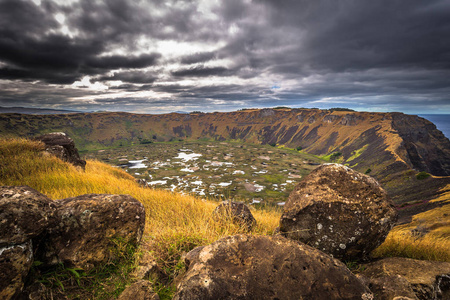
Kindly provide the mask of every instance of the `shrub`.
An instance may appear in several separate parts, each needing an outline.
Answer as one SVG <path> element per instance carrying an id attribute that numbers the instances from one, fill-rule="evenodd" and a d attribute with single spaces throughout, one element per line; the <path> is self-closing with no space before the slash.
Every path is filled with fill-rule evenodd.
<path id="1" fill-rule="evenodd" d="M 369 174 L 372 170 L 369 168 L 365 171 L 365 174 Z"/>
<path id="2" fill-rule="evenodd" d="M 416 175 L 416 177 L 418 180 L 422 180 L 427 178 L 431 176 L 430 174 L 424 171 L 420 172 Z"/>
<path id="3" fill-rule="evenodd" d="M 334 161 L 335 160 L 340 156 L 343 154 L 340 152 L 336 152 L 332 154 L 331 153 L 330 160 Z"/>

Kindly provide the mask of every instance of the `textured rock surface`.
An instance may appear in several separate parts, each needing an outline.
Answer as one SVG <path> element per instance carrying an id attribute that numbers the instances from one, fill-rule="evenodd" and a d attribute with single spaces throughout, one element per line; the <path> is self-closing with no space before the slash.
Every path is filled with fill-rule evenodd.
<path id="1" fill-rule="evenodd" d="M 35 190 L 27 186 L 2 186 L 0 189 L 0 246 L 16 244 L 21 244 L 41 234 L 51 221 L 55 206 L 52 200 Z"/>
<path id="2" fill-rule="evenodd" d="M 375 300 L 384 300 L 401 299 L 418 300 L 414 291 L 410 283 L 403 277 L 399 275 L 381 276 L 380 277 L 368 278 L 362 275 L 357 275 L 370 289 L 376 296 Z"/>
<path id="3" fill-rule="evenodd" d="M 362 274 L 369 278 L 369 285 L 373 290 L 374 293 L 380 293 L 380 299 L 393 299 L 389 296 L 406 296 L 405 291 L 407 287 L 414 292 L 416 299 L 424 300 L 437 299 L 450 299 L 450 263 L 446 262 L 425 261 L 402 258 L 386 258 L 381 260 L 371 263 L 365 265 L 365 269 Z M 402 278 L 396 280 L 404 282 L 396 288 L 392 281 L 393 277 Z"/>
<path id="4" fill-rule="evenodd" d="M 43 249 L 40 253 L 40 259 L 49 264 L 54 264 L 62 262 L 69 266 L 74 266 L 88 269 L 98 263 L 104 262 L 113 257 L 114 253 L 110 250 L 114 247 L 114 242 L 138 244 L 142 236 L 145 223 L 145 213 L 143 205 L 139 201 L 128 195 L 118 195 L 89 194 L 56 201 L 57 209 L 55 216 L 56 221 L 54 226 L 48 228 L 44 242 Z"/>
<path id="5" fill-rule="evenodd" d="M 32 245 L 31 240 L 22 244 L 0 247 L 0 299 L 10 299 L 18 295 L 22 290 L 24 283 L 24 279 L 28 273 L 33 262 L 33 258 Z"/>
<path id="6" fill-rule="evenodd" d="M 221 239 L 207 246 L 195 250 L 186 257 L 188 266 L 187 272 L 179 285 L 174 299 L 320 299 L 372 299 L 372 295 L 366 286 L 351 273 L 342 263 L 318 250 L 303 244 L 282 237 L 237 235 Z"/>
<path id="7" fill-rule="evenodd" d="M 147 280 L 139 280 L 128 287 L 124 290 L 118 298 L 118 300 L 131 300 L 129 299 L 136 300 L 160 300 L 159 296 L 155 293 L 153 291 L 151 282 Z"/>
<path id="8" fill-rule="evenodd" d="M 229 219 L 238 224 L 245 227 L 250 231 L 256 223 L 256 221 L 251 212 L 249 208 L 243 203 L 233 202 L 229 202 L 227 201 L 220 204 L 214 211 L 214 213 L 222 218 Z"/>
<path id="9" fill-rule="evenodd" d="M 54 132 L 56 133 L 51 133 L 40 136 L 34 138 L 35 140 L 39 140 L 45 143 L 47 151 L 53 154 L 62 160 L 70 163 L 76 166 L 78 166 L 84 169 L 87 161 L 81 159 L 79 155 L 78 151 L 73 140 L 66 135 L 65 133 L 61 132 Z"/>
<path id="10" fill-rule="evenodd" d="M 280 220 L 280 232 L 288 238 L 298 240 L 343 260 L 358 260 L 363 258 L 383 242 L 387 234 L 394 225 L 397 218 L 397 214 L 392 202 L 388 196 L 375 179 L 338 164 L 326 164 L 316 169 L 297 185 L 290 195 L 285 205 L 283 214 Z"/>

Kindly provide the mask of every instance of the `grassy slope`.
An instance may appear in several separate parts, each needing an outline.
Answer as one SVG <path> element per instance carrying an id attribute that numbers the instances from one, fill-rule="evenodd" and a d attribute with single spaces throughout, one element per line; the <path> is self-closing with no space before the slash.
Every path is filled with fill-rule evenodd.
<path id="1" fill-rule="evenodd" d="M 180 258 L 183 254 L 197 246 L 207 244 L 225 236 L 243 232 L 244 229 L 230 223 L 218 222 L 211 218 L 212 212 L 218 203 L 160 190 L 154 190 L 140 187 L 128 173 L 96 161 L 88 161 L 84 172 L 45 153 L 41 143 L 15 139 L 13 140 L 0 140 L 0 185 L 28 185 L 54 199 L 58 199 L 91 193 L 130 194 L 145 205 L 147 217 L 143 251 L 150 253 L 157 261 L 159 265 L 170 279 L 174 278 L 181 267 Z M 395 227 L 384 244 L 375 251 L 375 256 L 404 256 L 414 258 L 450 261 L 450 225 L 448 219 L 450 204 L 415 216 L 412 223 Z M 271 234 L 278 225 L 280 212 L 256 210 L 252 211 L 258 223 L 252 234 Z M 169 285 L 159 284 L 161 297 L 169 289 L 171 280 L 169 280 Z"/>
<path id="2" fill-rule="evenodd" d="M 175 276 L 181 255 L 197 246 L 208 244 L 222 237 L 244 232 L 244 229 L 232 223 L 215 221 L 212 217 L 212 213 L 218 202 L 207 201 L 166 191 L 140 187 L 129 174 L 123 171 L 97 161 L 87 161 L 86 170 L 82 171 L 73 166 L 43 152 L 43 144 L 24 140 L 0 140 L 0 185 L 27 185 L 35 189 L 53 199 L 60 199 L 90 193 L 127 194 L 131 195 L 143 203 L 146 209 L 146 226 L 144 236 L 144 251 L 148 251 L 156 258 L 159 265 L 171 279 Z M 256 210 L 252 212 L 257 221 L 257 225 L 251 234 L 271 234 L 278 225 L 280 212 Z"/>

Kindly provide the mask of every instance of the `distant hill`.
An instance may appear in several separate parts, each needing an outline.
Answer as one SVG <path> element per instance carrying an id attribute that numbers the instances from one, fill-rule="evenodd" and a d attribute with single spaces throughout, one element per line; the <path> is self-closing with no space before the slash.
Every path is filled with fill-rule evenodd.
<path id="1" fill-rule="evenodd" d="M 198 113 L 183 114 L 175 113 L 156 115 L 123 113 L 119 112 L 85 113 L 57 115 L 0 114 L 0 135 L 30 137 L 54 131 L 65 132 L 74 139 L 80 150 L 92 150 L 105 148 L 157 142 L 202 140 L 219 141 L 230 140 L 298 149 L 350 167 L 358 171 L 369 174 L 379 180 L 391 194 L 397 203 L 415 203 L 424 202 L 440 193 L 448 183 L 450 187 L 450 142 L 434 124 L 421 117 L 399 113 L 377 113 L 311 109 L 294 109 L 252 109 L 232 112 Z M 436 175 L 420 181 L 415 177 L 421 171 Z"/>
<path id="2" fill-rule="evenodd" d="M 14 113 L 27 114 L 31 114 L 35 115 L 36 114 L 40 115 L 57 114 L 78 113 L 81 111 L 63 110 L 49 109 L 39 108 L 35 108 L 15 107 L 0 107 L 0 113 Z"/>

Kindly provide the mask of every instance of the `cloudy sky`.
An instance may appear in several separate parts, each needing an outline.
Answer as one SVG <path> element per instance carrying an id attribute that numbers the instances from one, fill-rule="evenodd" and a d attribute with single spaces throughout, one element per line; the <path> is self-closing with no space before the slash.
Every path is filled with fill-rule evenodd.
<path id="1" fill-rule="evenodd" d="M 158 113 L 177 111 L 229 111 L 242 108 L 283 106 L 328 108 L 344 107 L 368 111 L 400 111 L 408 113 L 450 113 L 450 0 L 183 0 L 0 0 L 0 106 L 17 106 L 83 110 L 101 110 Z"/>

